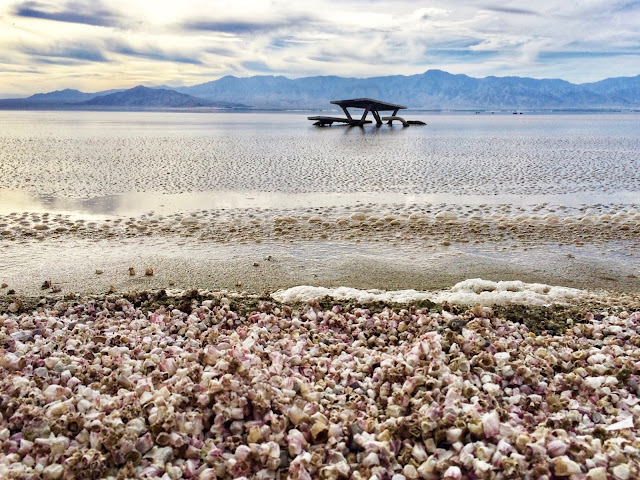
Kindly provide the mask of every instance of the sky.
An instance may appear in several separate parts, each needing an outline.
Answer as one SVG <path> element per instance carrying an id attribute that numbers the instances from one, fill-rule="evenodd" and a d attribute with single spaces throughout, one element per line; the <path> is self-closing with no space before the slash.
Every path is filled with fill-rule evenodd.
<path id="1" fill-rule="evenodd" d="M 0 93 L 11 97 L 72 87 L 87 92 L 144 85 L 193 85 L 226 76 L 281 75 L 291 78 L 319 75 L 366 77 L 394 74 L 414 75 L 433 68 L 477 77 L 518 75 L 539 78 L 560 78 L 576 83 L 640 74 L 640 0 L 469 0 L 465 1 L 355 0 L 17 0 L 0 0 Z"/>

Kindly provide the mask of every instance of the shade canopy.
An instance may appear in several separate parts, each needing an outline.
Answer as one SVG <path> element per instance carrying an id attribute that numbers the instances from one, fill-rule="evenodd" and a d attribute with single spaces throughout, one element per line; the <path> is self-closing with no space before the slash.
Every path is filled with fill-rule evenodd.
<path id="1" fill-rule="evenodd" d="M 374 111 L 392 111 L 400 109 L 405 109 L 408 107 L 380 101 L 378 100 L 367 98 L 359 98 L 355 99 L 341 100 L 332 101 L 329 103 L 341 106 L 343 108 L 356 108 L 373 110 Z"/>

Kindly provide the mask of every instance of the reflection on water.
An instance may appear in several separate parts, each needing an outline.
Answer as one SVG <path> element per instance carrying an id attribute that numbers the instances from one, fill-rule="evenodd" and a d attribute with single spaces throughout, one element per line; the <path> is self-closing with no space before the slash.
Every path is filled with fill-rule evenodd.
<path id="1" fill-rule="evenodd" d="M 222 191 L 172 194 L 149 192 L 137 192 L 92 198 L 61 198 L 48 195 L 34 195 L 24 191 L 0 189 L 0 216 L 16 212 L 46 212 L 91 215 L 140 215 L 151 211 L 161 215 L 202 210 L 223 209 L 298 209 L 368 205 L 376 205 L 380 208 L 391 205 L 499 205 L 534 206 L 543 204 L 548 205 L 572 207 L 615 204 L 640 206 L 640 192 L 617 192 L 613 195 L 594 192 L 583 192 L 579 194 L 519 195 L 466 195 L 386 193 L 382 198 L 380 194 L 367 192 L 325 194 L 319 193 L 286 194 L 275 192 L 252 192 Z"/>

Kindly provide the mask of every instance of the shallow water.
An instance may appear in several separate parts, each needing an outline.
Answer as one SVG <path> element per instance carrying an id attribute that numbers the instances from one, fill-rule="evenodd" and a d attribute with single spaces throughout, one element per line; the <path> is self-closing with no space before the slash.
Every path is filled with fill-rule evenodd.
<path id="1" fill-rule="evenodd" d="M 300 207 L 375 201 L 379 203 L 501 203 L 530 204 L 548 201 L 561 205 L 611 203 L 634 204 L 640 200 L 640 116 L 632 114 L 500 115 L 406 115 L 427 121 L 427 127 L 313 127 L 303 113 L 259 113 L 41 112 L 0 112 L 0 210 L 5 213 L 18 204 L 28 210 L 47 209 L 116 214 L 142 210 L 168 211 L 239 206 Z"/>
<path id="2" fill-rule="evenodd" d="M 234 209 L 303 209 L 315 207 L 355 207 L 367 205 L 415 205 L 466 206 L 470 207 L 511 205 L 521 207 L 534 207 L 546 204 L 575 208 L 587 205 L 608 205 L 614 209 L 613 201 L 619 206 L 640 205 L 640 192 L 621 191 L 613 193 L 587 192 L 561 194 L 511 195 L 456 195 L 451 193 L 413 194 L 385 192 L 382 199 L 380 193 L 363 192 L 345 193 L 296 193 L 245 191 L 192 192 L 180 193 L 134 192 L 90 198 L 57 197 L 52 195 L 37 195 L 23 190 L 9 189 L 0 189 L 0 216 L 15 212 L 36 212 L 75 213 L 85 216 L 119 215 L 136 216 L 151 212 L 162 214 L 186 213 L 199 210 Z"/>

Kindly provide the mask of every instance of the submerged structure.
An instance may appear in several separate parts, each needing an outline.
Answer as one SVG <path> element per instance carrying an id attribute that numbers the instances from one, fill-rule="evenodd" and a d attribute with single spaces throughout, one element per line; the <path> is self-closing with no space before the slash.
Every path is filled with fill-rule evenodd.
<path id="1" fill-rule="evenodd" d="M 385 122 L 391 126 L 394 120 L 402 123 L 405 127 L 411 125 L 426 125 L 421 121 L 408 121 L 401 117 L 397 116 L 398 111 L 408 107 L 368 98 L 356 98 L 358 99 L 340 100 L 331 101 L 330 103 L 340 106 L 345 114 L 346 118 L 341 117 L 321 116 L 312 116 L 307 119 L 315 121 L 314 125 L 321 126 L 331 125 L 335 123 L 347 124 L 351 126 L 362 126 L 373 121 L 365 119 L 370 112 L 373 116 L 377 125 L 380 126 Z M 347 108 L 363 109 L 364 111 L 360 118 L 353 118 Z M 388 116 L 381 116 L 379 112 L 393 112 Z"/>

